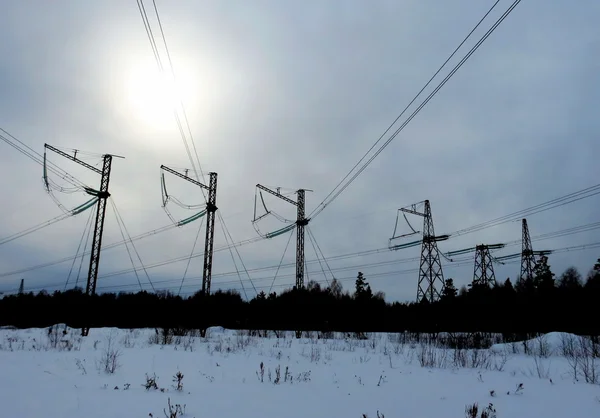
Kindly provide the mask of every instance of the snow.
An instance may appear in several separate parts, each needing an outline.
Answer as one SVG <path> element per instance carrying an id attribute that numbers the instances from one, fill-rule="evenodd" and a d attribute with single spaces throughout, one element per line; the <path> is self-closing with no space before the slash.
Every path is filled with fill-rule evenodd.
<path id="1" fill-rule="evenodd" d="M 296 338 L 289 332 L 280 338 L 251 336 L 247 332 L 211 328 L 206 337 L 180 337 L 168 345 L 156 344 L 154 329 L 138 330 L 92 329 L 88 337 L 80 338 L 77 330 L 67 329 L 67 336 L 60 333 L 49 335 L 48 329 L 0 329 L 0 369 L 2 373 L 0 393 L 1 416 L 58 418 L 85 417 L 163 417 L 167 403 L 185 405 L 185 414 L 178 417 L 303 417 L 377 417 L 377 410 L 386 417 L 464 417 L 465 406 L 477 402 L 482 409 L 492 402 L 499 418 L 510 417 L 600 417 L 600 385 L 574 381 L 567 360 L 560 355 L 561 334 L 553 333 L 544 336 L 553 349 L 549 357 L 514 354 L 512 345 L 499 345 L 477 353 L 486 359 L 477 367 L 456 367 L 456 350 L 429 347 L 416 343 L 400 344 L 395 334 L 371 334 L 365 341 L 337 335 L 336 339 Z M 106 355 L 108 345 L 121 353 L 117 359 L 119 366 L 113 374 L 102 371 L 101 358 Z M 156 376 L 159 390 L 145 390 L 146 374 Z M 183 372 L 183 391 L 176 391 L 172 380 L 177 371 Z M 468 366 L 473 366 L 474 351 L 462 352 Z M 421 361 L 432 360 L 436 367 L 421 367 Z M 261 361 L 264 365 L 263 383 L 259 380 Z M 280 383 L 274 384 L 278 365 L 280 369 Z M 523 390 L 516 390 L 522 382 Z"/>

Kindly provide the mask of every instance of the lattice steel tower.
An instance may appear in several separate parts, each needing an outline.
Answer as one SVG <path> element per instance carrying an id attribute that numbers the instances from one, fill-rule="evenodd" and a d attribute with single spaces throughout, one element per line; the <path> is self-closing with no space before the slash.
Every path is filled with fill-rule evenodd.
<path id="1" fill-rule="evenodd" d="M 475 247 L 476 254 L 475 252 L 474 274 L 473 283 L 482 285 L 491 286 L 495 284 L 495 275 L 493 267 L 492 258 L 489 250 L 490 246 L 482 244 Z"/>
<path id="2" fill-rule="evenodd" d="M 520 280 L 533 279 L 534 272 L 534 268 L 536 263 L 535 256 L 532 247 L 527 221 L 526 219 L 522 219 L 522 242 L 521 261 L 521 265 Z"/>
<path id="3" fill-rule="evenodd" d="M 96 173 L 101 175 L 100 188 L 96 190 L 89 188 L 84 189 L 87 193 L 98 198 L 96 215 L 90 256 L 90 260 L 86 290 L 86 295 L 95 295 L 98 275 L 105 217 L 107 200 L 110 196 L 109 187 L 112 161 L 113 157 L 124 158 L 124 157 L 108 154 L 103 155 L 103 164 L 101 170 L 77 158 L 77 151 L 75 150 L 73 155 L 64 152 L 48 144 L 45 144 L 45 150 L 50 150 Z M 85 326 L 82 329 L 82 336 L 87 336 L 89 333 L 89 327 Z"/>
<path id="4" fill-rule="evenodd" d="M 304 279 L 305 257 L 304 253 L 305 243 L 305 228 L 308 224 L 310 220 L 305 217 L 305 192 L 311 190 L 301 189 L 297 189 L 297 202 L 282 195 L 279 190 L 275 191 L 257 183 L 256 187 L 261 190 L 269 193 L 297 207 L 297 217 L 295 225 L 297 235 L 296 248 L 296 289 L 304 289 Z M 291 231 L 291 227 L 286 227 L 271 234 L 267 234 L 266 237 L 269 238 L 276 236 L 283 232 Z M 257 221 L 255 213 L 255 218 L 253 222 Z"/>
<path id="5" fill-rule="evenodd" d="M 449 235 L 436 236 L 435 234 L 429 199 L 421 202 L 398 209 L 405 214 L 410 214 L 420 216 L 424 218 L 421 244 L 421 253 L 417 293 L 417 303 L 425 300 L 432 302 L 438 301 L 443 291 L 445 284 L 437 242 L 448 239 Z M 418 245 L 418 241 L 392 246 L 391 249 L 407 248 L 416 244 Z M 408 236 L 417 233 L 411 225 L 412 233 L 400 236 Z M 419 210 L 422 204 L 423 210 Z M 394 236 L 392 239 L 400 238 Z"/>
<path id="6" fill-rule="evenodd" d="M 187 169 L 185 173 L 181 173 L 162 164 L 161 169 L 189 182 L 199 187 L 208 191 L 206 210 L 198 214 L 179 222 L 178 225 L 183 225 L 202 216 L 206 215 L 207 217 L 203 271 L 202 292 L 203 295 L 209 295 L 210 293 L 212 274 L 212 264 L 214 248 L 214 236 L 215 214 L 218 209 L 216 205 L 217 189 L 217 173 L 213 172 L 209 172 L 209 185 L 207 186 L 198 181 L 191 178 L 187 175 Z"/>

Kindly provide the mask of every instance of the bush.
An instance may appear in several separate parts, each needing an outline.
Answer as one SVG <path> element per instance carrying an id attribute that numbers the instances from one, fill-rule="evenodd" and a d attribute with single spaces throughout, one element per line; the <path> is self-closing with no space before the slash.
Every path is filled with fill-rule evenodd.
<path id="1" fill-rule="evenodd" d="M 146 373 L 145 378 L 146 376 L 146 381 L 143 385 L 148 392 L 151 389 L 157 390 L 159 389 L 156 381 L 157 379 L 156 375 L 154 373 L 152 376 L 148 376 Z"/>
<path id="2" fill-rule="evenodd" d="M 121 357 L 122 353 L 116 346 L 116 339 L 115 332 L 111 330 L 111 333 L 106 337 L 105 341 L 105 345 L 104 349 L 100 358 L 97 362 L 97 367 L 99 371 L 102 371 L 108 374 L 114 374 L 117 369 L 121 366 L 119 362 L 119 358 Z"/>
<path id="3" fill-rule="evenodd" d="M 496 411 L 494 407 L 491 403 L 484 409 L 482 410 L 480 415 L 478 415 L 479 411 L 479 407 L 477 403 L 473 403 L 475 404 L 465 406 L 465 418 L 496 418 Z"/>
<path id="4" fill-rule="evenodd" d="M 182 391 L 183 389 L 183 385 L 182 381 L 184 376 L 179 370 L 173 377 L 173 382 L 175 383 L 174 388 L 178 391 Z"/>

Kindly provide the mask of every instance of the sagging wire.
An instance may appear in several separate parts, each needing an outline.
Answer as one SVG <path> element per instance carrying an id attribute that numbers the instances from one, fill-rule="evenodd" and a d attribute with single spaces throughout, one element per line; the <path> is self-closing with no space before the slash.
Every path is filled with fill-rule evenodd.
<path id="1" fill-rule="evenodd" d="M 242 290 L 245 296 L 246 300 L 247 302 L 248 300 L 248 296 L 242 279 L 240 273 L 239 269 L 231 248 L 229 248 L 229 250 L 239 281 L 242 287 Z M 223 228 L 223 233 L 227 244 L 230 244 L 229 243 L 226 232 L 225 233 L 225 228 Z M 246 269 L 246 273 L 250 279 L 250 277 L 247 270 Z M 254 285 L 251 279 L 250 281 L 254 288 Z M 239 252 L 238 255 L 239 257 Z M 240 259 L 241 261 L 241 256 Z"/>
<path id="2" fill-rule="evenodd" d="M 130 256 L 130 259 L 137 278 L 140 285 L 141 290 L 143 290 L 142 286 L 137 273 L 137 269 L 136 269 L 127 244 L 128 240 L 137 256 L 137 257 L 149 283 L 153 291 L 156 292 L 156 290 L 138 251 L 127 229 L 124 221 L 120 213 L 117 208 L 113 198 L 111 196 L 111 203 L 117 219 L 117 223 L 121 222 L 119 226 L 120 230 L 122 225 L 121 233 L 125 242 L 125 245 Z M 127 236 L 127 238 L 124 237 L 123 230 Z"/>
<path id="3" fill-rule="evenodd" d="M 42 178 L 45 190 L 50 197 L 57 206 L 63 213 L 68 214 L 69 210 L 64 206 L 54 194 L 54 190 L 55 191 L 66 194 L 71 194 L 81 192 L 86 194 L 86 186 L 82 184 L 81 186 L 75 184 L 70 180 L 66 178 L 68 174 L 62 175 L 62 179 L 74 185 L 73 187 L 64 187 L 59 185 L 48 177 L 48 168 L 47 153 L 48 152 L 44 151 L 43 156 L 43 160 L 42 164 L 43 168 L 43 176 Z"/>
<path id="4" fill-rule="evenodd" d="M 335 277 L 316 239 L 316 238 L 309 227 L 306 228 L 309 238 L 312 244 L 319 264 L 324 275 L 325 280 L 329 287 L 329 282 L 319 256 L 319 251 L 329 271 L 332 276 L 332 280 L 335 280 Z"/>
<path id="5" fill-rule="evenodd" d="M 81 255 L 80 263 L 76 280 L 74 289 L 75 288 L 77 288 L 80 277 L 84 259 L 88 245 L 89 239 L 90 239 L 93 228 L 92 229 L 90 225 L 84 246 L 83 251 Z"/>
<path id="6" fill-rule="evenodd" d="M 194 252 L 200 235 L 201 230 L 203 225 L 204 219 L 202 219 L 198 228 L 198 231 L 196 235 L 190 255 L 190 256 L 187 261 L 186 268 L 185 268 L 177 295 L 180 295 L 181 290 L 188 271 L 192 258 Z"/>
<path id="7" fill-rule="evenodd" d="M 63 291 L 66 291 L 69 282 L 76 262 L 77 258 L 79 258 L 79 253 L 83 242 L 86 237 L 89 237 L 88 228 L 91 230 L 91 227 L 93 215 L 93 211 L 91 211 L 85 225 L 83 233 L 77 248 L 76 257 L 74 258 L 67 277 Z M 78 275 L 76 283 L 78 282 L 79 272 Z M 83 254 L 81 257 L 83 261 Z M 86 244 L 87 246 L 87 239 Z M 84 249 L 85 252 L 85 246 Z"/>
<path id="8" fill-rule="evenodd" d="M 173 224 L 178 226 L 182 226 L 194 220 L 198 219 L 203 216 L 207 212 L 204 210 L 197 214 L 187 218 L 177 221 L 167 207 L 167 204 L 171 201 L 181 208 L 190 210 L 199 209 L 206 206 L 206 204 L 201 204 L 189 205 L 185 204 L 175 197 L 170 195 L 167 191 L 165 177 L 163 172 L 161 172 L 161 187 L 162 207 L 165 212 Z"/>
<path id="9" fill-rule="evenodd" d="M 126 238 L 118 217 L 115 206 L 113 201 L 111 200 L 112 207 L 115 214 L 115 215 L 120 232 L 124 242 L 125 242 L 125 246 L 136 277 L 141 292 L 143 289 L 143 287 L 140 280 L 132 255 L 128 245 L 127 244 L 127 240 Z"/>
<path id="10" fill-rule="evenodd" d="M 391 241 L 398 239 L 418 234 L 422 231 L 418 231 L 413 228 L 408 219 L 405 213 L 403 213 L 403 216 L 407 224 L 411 230 L 412 232 L 404 234 L 398 236 L 396 235 L 398 228 L 399 215 L 402 210 L 398 209 L 393 233 L 391 238 L 389 238 L 388 245 L 392 250 L 394 248 Z"/>
<path id="11" fill-rule="evenodd" d="M 268 209 L 263 196 L 262 192 L 257 188 L 255 189 L 254 208 L 254 217 L 253 215 L 252 225 L 256 232 L 259 236 L 265 239 L 269 239 L 287 232 L 295 227 L 295 221 L 289 220 L 278 214 L 272 210 Z M 293 224 L 272 232 L 266 234 L 261 232 L 259 227 L 258 222 L 269 215 L 271 215 L 283 223 Z M 260 203 L 264 209 L 265 212 L 257 217 L 258 198 L 260 198 Z"/>
<path id="12" fill-rule="evenodd" d="M 220 211 L 217 212 L 220 222 L 223 226 L 223 230 L 227 245 L 233 258 L 233 254 L 230 249 L 233 248 L 236 253 L 252 287 L 257 295 L 258 295 L 257 289 L 251 277 L 250 276 L 245 264 L 237 247 L 234 242 L 233 238 L 226 225 Z M 239 271 L 238 276 L 239 278 Z M 241 282 L 241 276 L 240 279 Z"/>
<path id="13" fill-rule="evenodd" d="M 282 256 L 280 260 L 280 262 L 277 268 L 274 276 L 268 293 L 270 294 L 282 264 L 289 245 L 291 241 L 293 234 L 290 234 Z"/>
<path id="14" fill-rule="evenodd" d="M 76 215 L 88 209 L 93 206 L 97 202 L 98 198 L 93 198 L 88 201 L 80 205 L 75 208 L 70 210 L 63 214 L 53 218 L 49 220 L 39 224 L 22 231 L 0 239 L 0 246 L 14 240 L 30 234 L 39 230 Z"/>

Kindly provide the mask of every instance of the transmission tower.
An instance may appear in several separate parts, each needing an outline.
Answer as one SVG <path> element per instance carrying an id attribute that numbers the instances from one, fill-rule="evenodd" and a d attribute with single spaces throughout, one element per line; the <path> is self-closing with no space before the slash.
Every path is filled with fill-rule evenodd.
<path id="1" fill-rule="evenodd" d="M 207 186 L 187 176 L 187 172 L 183 174 L 166 166 L 161 165 L 161 169 L 181 178 L 199 187 L 208 191 L 208 198 L 205 212 L 202 212 L 178 223 L 178 225 L 182 225 L 193 220 L 198 218 L 206 213 L 207 217 L 207 225 L 206 230 L 203 272 L 202 291 L 202 295 L 209 295 L 210 291 L 212 274 L 212 263 L 214 248 L 214 233 L 215 213 L 218 209 L 216 205 L 217 181 L 217 173 L 213 172 L 209 172 L 209 185 Z"/>
<path id="2" fill-rule="evenodd" d="M 19 295 L 23 295 L 24 293 L 24 279 L 21 279 L 21 280 L 18 292 Z"/>
<path id="3" fill-rule="evenodd" d="M 521 265 L 520 280 L 533 279 L 533 272 L 536 262 L 535 256 L 532 247 L 530 235 L 526 218 L 522 220 L 522 242 L 521 261 Z"/>
<path id="4" fill-rule="evenodd" d="M 304 289 L 304 254 L 305 226 L 309 224 L 310 219 L 307 219 L 305 215 L 305 195 L 306 189 L 300 189 L 296 191 L 298 197 L 296 202 L 283 195 L 278 190 L 274 191 L 258 183 L 256 187 L 273 195 L 297 207 L 297 218 L 295 223 L 297 235 L 296 246 L 296 289 Z M 287 231 L 291 229 L 286 227 L 280 231 Z"/>
<path id="5" fill-rule="evenodd" d="M 478 284 L 485 285 L 489 287 L 495 285 L 495 275 L 493 265 L 493 259 L 490 253 L 490 249 L 499 249 L 504 247 L 504 244 L 500 244 L 486 245 L 482 244 L 475 247 L 475 255 L 474 272 L 473 283 Z"/>
<path id="6" fill-rule="evenodd" d="M 421 245 L 421 255 L 418 282 L 417 295 L 417 303 L 425 300 L 432 302 L 437 301 L 440 297 L 445 285 L 437 243 L 439 241 L 447 240 L 450 236 L 446 235 L 436 236 L 434 230 L 433 222 L 429 199 L 421 202 L 410 205 L 398 210 L 406 214 L 410 214 L 423 217 L 424 220 L 423 225 Z M 397 245 L 389 248 L 394 249 L 407 248 L 419 243 L 417 242 Z M 418 233 L 409 225 L 413 232 L 401 236 L 409 236 Z M 392 239 L 399 238 L 394 236 Z"/>
<path id="7" fill-rule="evenodd" d="M 98 202 L 90 258 L 90 262 L 86 290 L 86 295 L 95 295 L 98 273 L 102 240 L 104 225 L 107 199 L 110 195 L 108 188 L 110 179 L 111 167 L 113 157 L 124 158 L 124 157 L 108 154 L 103 155 L 103 166 L 101 170 L 81 160 L 76 157 L 77 151 L 75 150 L 73 156 L 50 145 L 45 144 L 45 148 L 81 165 L 90 170 L 101 175 L 100 190 L 96 190 L 89 188 L 85 188 L 86 193 L 98 198 Z M 82 327 L 82 336 L 87 336 L 89 333 L 89 327 Z"/>

